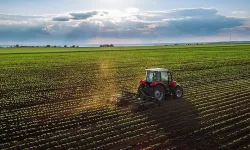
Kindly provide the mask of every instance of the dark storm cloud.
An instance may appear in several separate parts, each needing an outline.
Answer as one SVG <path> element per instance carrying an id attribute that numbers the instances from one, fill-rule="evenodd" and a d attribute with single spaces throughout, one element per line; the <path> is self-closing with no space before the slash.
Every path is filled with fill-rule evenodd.
<path id="1" fill-rule="evenodd" d="M 70 13 L 70 14 L 73 18 L 71 19 L 76 20 L 84 20 L 94 16 L 98 14 L 98 12 L 96 11 L 91 11 L 93 12 L 79 13 Z"/>
<path id="2" fill-rule="evenodd" d="M 52 18 L 52 21 L 69 21 L 71 18 L 67 16 L 60 16 Z"/>
<path id="3" fill-rule="evenodd" d="M 62 21 L 77 20 L 85 20 L 94 16 L 98 14 L 98 11 L 93 11 L 89 12 L 81 12 L 73 13 L 69 13 L 69 16 L 59 16 L 52 18 L 52 21 Z"/>

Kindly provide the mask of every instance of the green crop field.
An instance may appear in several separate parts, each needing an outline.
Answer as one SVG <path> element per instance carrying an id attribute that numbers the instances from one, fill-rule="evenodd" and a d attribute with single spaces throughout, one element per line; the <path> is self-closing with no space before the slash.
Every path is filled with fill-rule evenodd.
<path id="1" fill-rule="evenodd" d="M 131 47 L 97 48 L 0 48 L 0 101 L 1 111 L 0 116 L 1 120 L 0 129 L 0 149 L 61 149 L 160 149 L 164 148 L 173 149 L 250 149 L 250 45 L 213 45 L 179 46 Z M 166 68 L 174 72 L 174 79 L 184 87 L 184 98 L 180 100 L 175 100 L 171 98 L 165 100 L 162 106 L 150 108 L 134 112 L 134 106 L 145 102 L 136 98 L 137 89 L 139 85 L 139 81 L 145 77 L 145 68 Z M 121 100 L 127 101 L 126 105 L 120 106 L 116 104 Z"/>

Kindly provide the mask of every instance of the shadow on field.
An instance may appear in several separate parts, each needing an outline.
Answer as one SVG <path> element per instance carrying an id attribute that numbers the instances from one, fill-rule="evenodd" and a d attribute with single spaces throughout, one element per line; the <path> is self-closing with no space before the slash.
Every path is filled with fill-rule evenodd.
<path id="1" fill-rule="evenodd" d="M 175 147 L 179 149 L 217 149 L 218 145 L 216 145 L 212 137 L 202 139 L 204 133 L 198 132 L 201 128 L 199 117 L 199 111 L 188 101 L 184 99 L 186 98 L 180 99 L 174 99 L 169 95 L 164 102 L 163 101 L 159 107 L 158 103 L 152 102 L 147 102 L 136 99 L 136 94 L 129 92 L 123 92 L 123 94 L 116 105 L 119 107 L 131 108 L 131 110 L 134 114 L 143 115 L 148 119 L 144 120 L 150 122 L 153 120 L 153 124 L 157 125 L 156 129 L 161 135 L 163 134 L 164 136 L 156 141 L 149 142 L 143 145 L 138 145 L 135 143 L 134 149 L 141 149 L 147 147 L 147 146 L 156 144 L 157 143 L 162 143 L 155 148 L 159 149 L 166 148 L 171 148 Z"/>

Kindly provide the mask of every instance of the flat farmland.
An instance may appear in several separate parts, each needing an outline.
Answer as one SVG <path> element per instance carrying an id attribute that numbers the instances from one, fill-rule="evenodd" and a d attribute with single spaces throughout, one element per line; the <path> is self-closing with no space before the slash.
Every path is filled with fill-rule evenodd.
<path id="1" fill-rule="evenodd" d="M 230 45 L 168 46 L 135 47 L 93 48 L 0 48 L 0 116 L 1 120 L 0 129 L 0 149 L 125 149 L 250 149 L 250 45 Z M 145 103 L 136 98 L 137 89 L 139 85 L 139 81 L 145 77 L 145 68 L 166 68 L 174 72 L 174 79 L 184 87 L 184 97 L 180 101 L 168 97 L 162 106 L 138 111 L 133 110 L 133 105 Z M 121 107 L 116 104 L 121 100 L 127 101 L 126 105 Z"/>

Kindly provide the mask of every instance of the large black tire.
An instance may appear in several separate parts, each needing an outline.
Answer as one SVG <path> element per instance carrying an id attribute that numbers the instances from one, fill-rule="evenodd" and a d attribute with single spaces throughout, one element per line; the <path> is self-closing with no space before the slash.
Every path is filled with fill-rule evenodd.
<path id="1" fill-rule="evenodd" d="M 163 86 L 159 85 L 156 86 L 151 88 L 150 93 L 151 96 L 160 101 L 161 101 L 165 100 L 165 96 L 166 92 Z"/>
<path id="2" fill-rule="evenodd" d="M 183 97 L 183 88 L 180 86 L 176 86 L 173 90 L 173 96 L 175 99 L 179 99 Z"/>
<path id="3" fill-rule="evenodd" d="M 137 94 L 138 98 L 140 98 L 142 100 L 146 100 L 146 98 L 144 94 L 142 94 L 142 90 L 144 93 L 144 89 L 143 85 L 141 85 L 138 87 L 138 91 Z"/>

